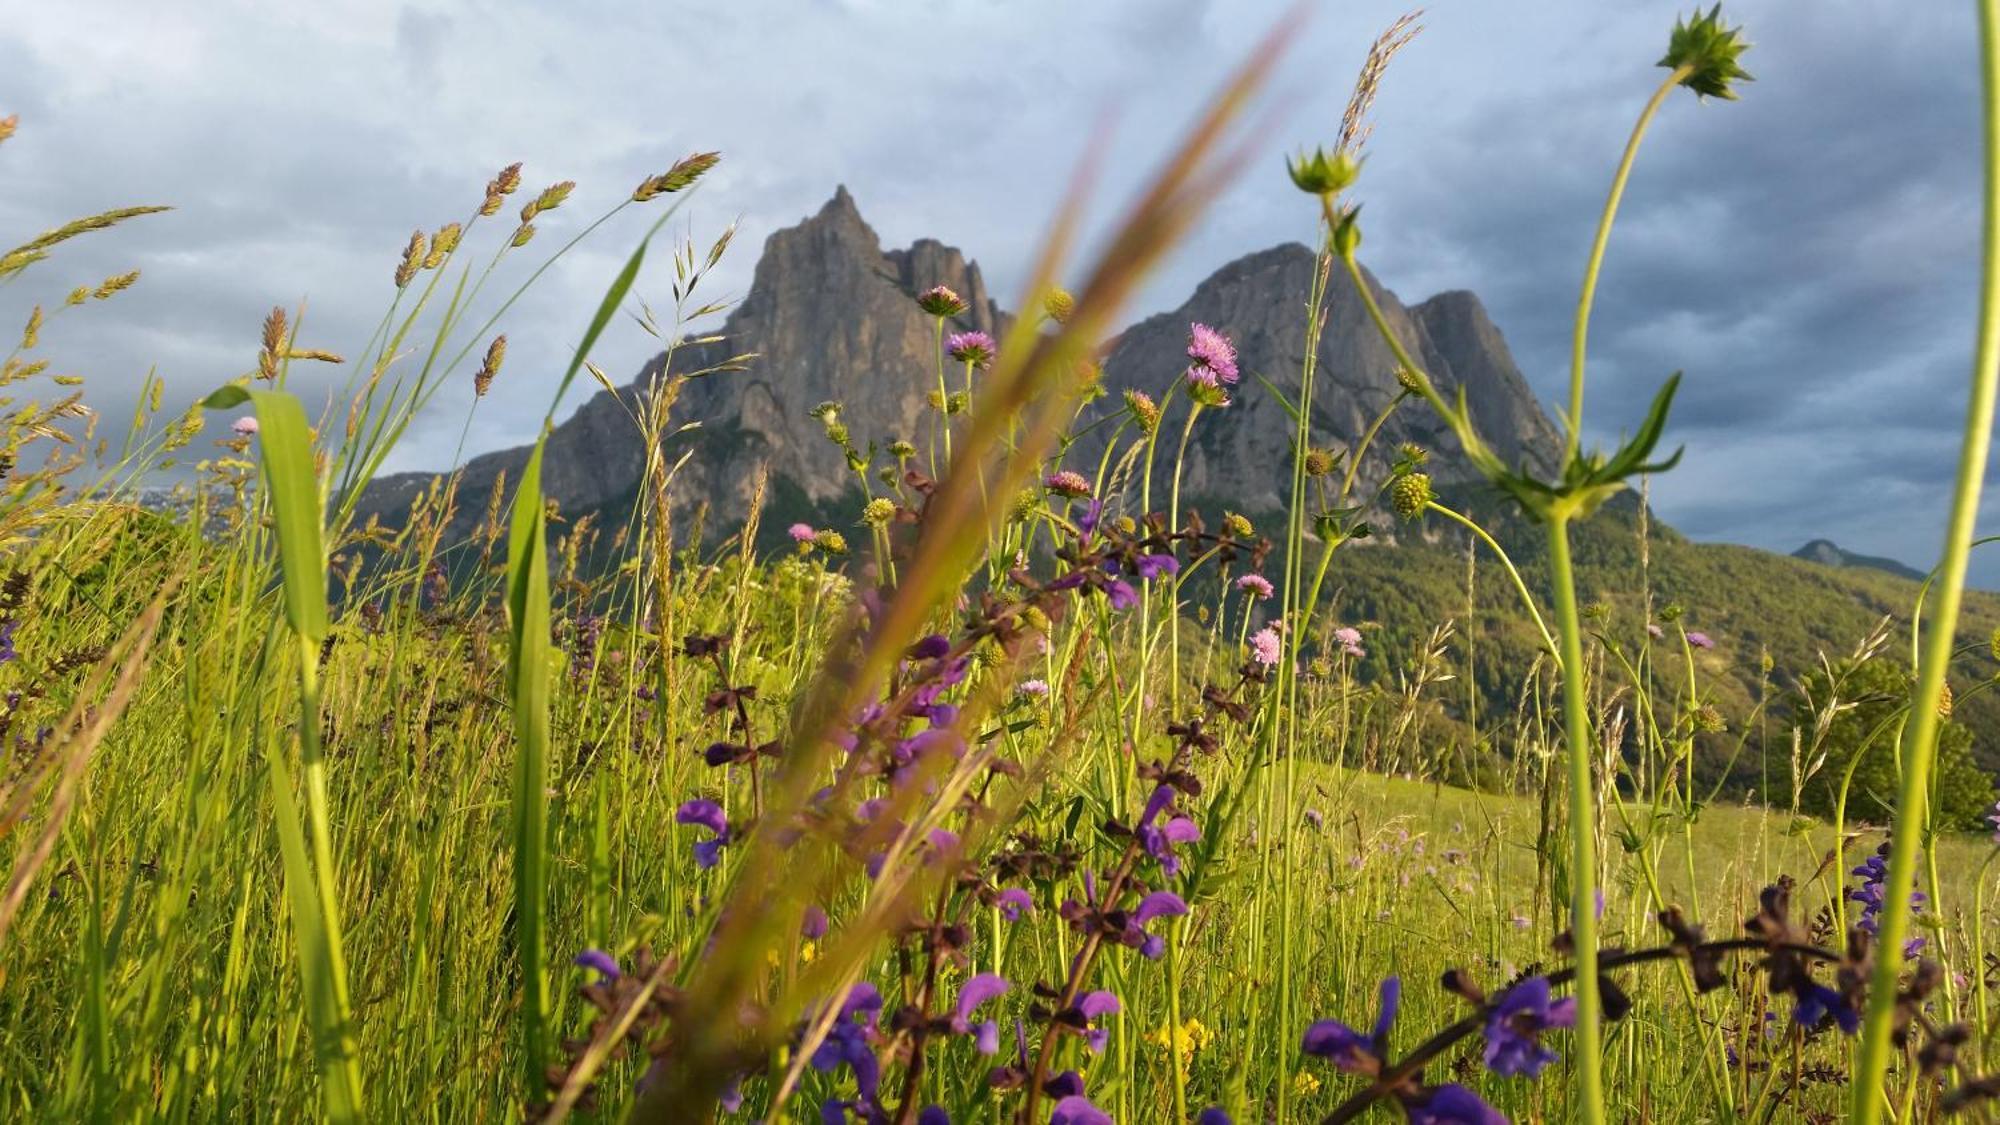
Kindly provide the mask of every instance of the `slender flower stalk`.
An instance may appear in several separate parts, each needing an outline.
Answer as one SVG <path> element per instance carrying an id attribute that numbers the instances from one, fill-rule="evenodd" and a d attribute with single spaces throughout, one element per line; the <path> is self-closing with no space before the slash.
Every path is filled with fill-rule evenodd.
<path id="1" fill-rule="evenodd" d="M 1893 889 L 1878 920 L 1878 950 L 1852 1083 L 1851 1119 L 1859 1125 L 1874 1125 L 1882 1119 L 1884 1086 L 1896 1016 L 1901 949 L 1909 927 L 1911 905 L 1903 892 L 1916 877 L 1940 722 L 1939 705 L 1954 644 L 1989 449 L 2000 371 L 2000 0 L 1980 0 L 1979 35 L 1982 79 L 1985 190 L 1981 312 L 1962 445 L 1940 567 L 1934 619 L 1925 644 L 1901 745 L 1902 776 L 1892 829 L 1886 885 Z"/>

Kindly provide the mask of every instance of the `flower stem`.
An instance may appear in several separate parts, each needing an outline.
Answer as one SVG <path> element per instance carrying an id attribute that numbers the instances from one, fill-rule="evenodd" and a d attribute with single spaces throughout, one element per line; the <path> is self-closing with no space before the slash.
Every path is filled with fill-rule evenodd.
<path id="1" fill-rule="evenodd" d="M 1937 710 L 1954 641 L 1989 450 L 2000 368 L 2000 0 L 1983 0 L 1978 4 L 1981 68 L 1984 85 L 1985 196 L 1981 312 L 1974 364 L 1953 500 L 1940 567 L 1935 614 L 1925 645 L 1901 749 L 1902 775 L 1893 824 L 1886 886 L 1892 889 L 1879 916 L 1876 959 L 1852 1084 L 1851 1119 L 1859 1125 L 1874 1125 L 1881 1120 L 1883 1086 L 1890 1056 L 1900 971 L 1899 954 L 1909 928 L 1910 908 L 1906 892 L 1916 873 L 1940 718 Z"/>
<path id="2" fill-rule="evenodd" d="M 1576 1105 L 1572 1107 L 1573 1119 L 1598 1125 L 1605 1120 L 1602 1085 L 1601 999 L 1598 984 L 1595 904 L 1596 874 L 1595 808 L 1587 693 L 1583 673 L 1582 637 L 1574 584 L 1567 513 L 1557 513 L 1549 521 L 1550 559 L 1560 635 L 1570 799 L 1569 808 L 1571 845 L 1571 932 L 1575 951 L 1576 993 Z"/>
<path id="3" fill-rule="evenodd" d="M 1692 67 L 1684 65 L 1671 72 L 1652 95 L 1635 124 L 1622 155 L 1601 213 L 1599 223 L 1586 265 L 1574 322 L 1564 457 L 1565 465 L 1579 453 L 1582 424 L 1582 404 L 1588 328 L 1598 277 L 1615 217 L 1642 139 L 1652 120 L 1668 95 L 1691 73 Z"/>

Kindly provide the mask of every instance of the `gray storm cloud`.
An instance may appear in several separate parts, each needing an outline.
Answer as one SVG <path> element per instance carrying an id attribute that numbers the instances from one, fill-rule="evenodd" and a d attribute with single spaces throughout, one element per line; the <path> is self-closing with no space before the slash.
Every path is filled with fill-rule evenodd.
<path id="1" fill-rule="evenodd" d="M 21 113 L 21 134 L 0 149 L 0 231 L 17 241 L 77 215 L 131 203 L 171 203 L 177 210 L 82 240 L 0 291 L 0 323 L 18 321 L 35 300 L 137 266 L 139 287 L 52 328 L 49 348 L 117 418 L 150 369 L 164 376 L 179 407 L 254 364 L 258 324 L 272 304 L 306 305 L 302 345 L 358 352 L 389 303 L 395 259 L 410 230 L 463 217 L 494 170 L 524 160 L 527 191 L 566 178 L 580 186 L 532 247 L 546 251 L 684 153 L 720 148 L 726 159 L 675 225 L 702 243 L 734 220 L 742 229 L 718 288 L 741 292 L 763 236 L 813 210 L 842 181 L 889 244 L 936 236 L 977 256 L 1005 299 L 1094 137 L 1109 137 L 1092 223 L 1101 228 L 1229 67 L 1282 11 L 1271 2 L 661 4 L 480 2 L 166 5 L 79 0 L 44 7 L 0 43 L 0 113 Z M 1758 45 L 1745 60 L 1758 79 L 1735 104 L 1671 101 L 1642 156 L 1608 265 L 1594 330 L 1588 431 L 1604 443 L 1635 422 L 1660 378 L 1687 372 L 1672 439 L 1688 446 L 1685 465 L 1653 486 L 1662 514 L 1691 535 L 1788 550 L 1815 535 L 1924 566 L 1935 552 L 1969 363 L 1979 195 L 1971 11 L 1965 6 L 1752 0 L 1728 6 Z M 1540 395 L 1552 401 L 1562 384 L 1573 290 L 1609 173 L 1678 9 L 1634 0 L 1499 4 L 1445 0 L 1388 77 L 1364 182 L 1370 267 L 1406 296 L 1463 287 L 1482 294 Z M 1146 312 L 1174 305 L 1209 271 L 1244 252 L 1312 235 L 1312 216 L 1280 171 L 1285 150 L 1328 140 L 1367 40 L 1401 8 L 1373 1 L 1319 5 L 1277 78 L 1266 146 L 1146 294 Z M 530 438 L 565 354 L 645 217 L 601 230 L 510 312 L 508 381 L 474 413 L 465 447 L 477 451 Z M 444 467 L 472 404 L 467 369 L 421 418 L 390 468 Z M 652 341 L 622 329 L 597 354 L 608 371 L 636 370 Z M 667 276 L 654 272 L 639 291 L 665 305 Z"/>

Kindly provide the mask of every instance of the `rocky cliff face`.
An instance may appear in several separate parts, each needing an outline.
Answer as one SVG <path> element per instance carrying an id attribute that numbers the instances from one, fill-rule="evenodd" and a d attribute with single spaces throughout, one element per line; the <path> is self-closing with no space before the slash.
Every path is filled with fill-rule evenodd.
<path id="1" fill-rule="evenodd" d="M 990 298 L 978 267 L 955 249 L 930 240 L 886 252 L 843 187 L 817 214 L 768 238 L 745 301 L 727 318 L 721 343 L 682 349 L 673 365 L 687 371 L 744 351 L 758 354 L 747 369 L 689 382 L 674 411 L 675 421 L 700 421 L 676 492 L 709 501 L 721 515 L 742 510 L 758 465 L 814 504 L 835 501 L 853 487 L 853 476 L 809 412 L 817 403 L 836 400 L 857 443 L 908 440 L 924 448 L 935 419 L 926 402 L 936 385 L 934 324 L 914 303 L 916 293 L 939 283 L 957 290 L 972 306 L 950 330 L 1006 331 L 1011 321 Z M 1250 255 L 1217 270 L 1180 308 L 1133 325 L 1117 339 L 1104 364 L 1108 395 L 1091 410 L 1120 410 L 1119 391 L 1134 387 L 1159 397 L 1186 368 L 1186 336 L 1191 321 L 1208 323 L 1235 339 L 1244 376 L 1232 405 L 1198 424 L 1183 481 L 1184 499 L 1211 498 L 1252 513 L 1279 509 L 1289 480 L 1290 417 L 1259 377 L 1296 399 L 1304 350 L 1304 315 L 1317 262 L 1309 249 L 1293 243 Z M 1448 397 L 1463 386 L 1483 436 L 1510 459 L 1547 472 L 1559 448 L 1557 433 L 1514 364 L 1499 332 L 1471 293 L 1450 291 L 1411 307 L 1369 280 L 1401 342 L 1423 361 Z M 1334 271 L 1319 350 L 1315 414 L 1317 440 L 1336 449 L 1353 443 L 1397 391 L 1393 362 L 1342 271 Z M 636 490 L 645 452 L 624 409 L 600 391 L 551 436 L 544 488 L 569 513 L 623 504 Z M 1378 481 L 1397 442 L 1414 441 L 1432 449 L 1434 474 L 1447 481 L 1470 473 L 1450 438 L 1420 404 L 1410 403 L 1389 421 L 1362 476 Z M 500 470 L 517 477 L 526 449 L 485 454 L 467 464 L 461 494 L 477 507 Z M 405 474 L 376 482 L 363 507 L 391 519 L 431 476 Z M 638 393 L 658 374 L 657 358 L 629 388 Z"/>
<path id="2" fill-rule="evenodd" d="M 1306 315 L 1318 260 L 1306 246 L 1287 244 L 1241 258 L 1208 277 L 1180 309 L 1143 320 L 1122 335 L 1105 363 L 1107 382 L 1117 391 L 1131 386 L 1159 397 L 1185 369 L 1188 328 L 1196 320 L 1219 329 L 1236 342 L 1243 379 L 1230 406 L 1198 423 L 1183 476 L 1183 496 L 1219 498 L 1248 513 L 1284 507 L 1283 491 L 1289 488 L 1293 422 L 1265 381 L 1296 403 L 1304 364 Z M 1463 385 L 1481 434 L 1511 461 L 1525 460 L 1545 472 L 1559 452 L 1560 441 L 1476 297 L 1467 292 L 1446 292 L 1411 309 L 1369 277 L 1370 287 L 1400 341 L 1426 367 L 1448 399 Z M 1356 441 L 1399 391 L 1392 353 L 1376 331 L 1344 271 L 1336 269 L 1330 279 L 1315 378 L 1314 440 L 1339 450 Z M 1383 478 L 1396 445 L 1407 440 L 1432 450 L 1435 477 L 1461 480 L 1473 472 L 1457 452 L 1457 443 L 1424 405 L 1411 402 L 1389 418 L 1360 474 L 1370 484 Z"/>

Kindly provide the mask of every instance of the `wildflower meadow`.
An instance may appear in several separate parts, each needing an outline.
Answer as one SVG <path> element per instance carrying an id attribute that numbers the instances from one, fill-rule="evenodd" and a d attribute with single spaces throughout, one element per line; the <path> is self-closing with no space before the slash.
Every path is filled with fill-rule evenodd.
<path id="1" fill-rule="evenodd" d="M 757 365 L 715 333 L 727 305 L 702 287 L 732 246 L 669 222 L 724 156 L 692 153 L 553 246 L 591 190 L 505 167 L 455 222 L 417 232 L 381 269 L 389 305 L 367 341 L 320 340 L 305 307 L 274 307 L 244 367 L 182 416 L 163 412 L 157 375 L 135 404 L 97 402 L 69 367 L 137 274 L 41 296 L 0 373 L 0 1119 L 12 1121 L 733 1121 L 959 1125 L 1835 1121 L 1985 1120 L 2000 1092 L 2000 956 L 1991 778 L 1958 781 L 1949 719 L 1996 683 L 1960 624 L 2000 368 L 2000 0 L 1981 2 L 1986 264 L 1947 539 L 1908 614 L 1789 674 L 1812 704 L 1759 735 L 1786 771 L 1746 803 L 1726 800 L 1697 740 L 1725 732 L 1708 681 L 1712 661 L 1757 659 L 1645 589 L 1643 615 L 1581 597 L 1574 547 L 1675 464 L 1672 375 L 1613 450 L 1583 443 L 1593 298 L 1628 179 L 1647 174 L 1643 141 L 1655 118 L 1755 94 L 1749 37 L 1717 6 L 1663 24 L 1659 79 L 1615 165 L 1581 277 L 1556 473 L 1510 462 L 1394 331 L 1363 270 L 1370 110 L 1399 51 L 1423 49 L 1414 14 L 1374 41 L 1341 125 L 1278 169 L 1238 161 L 1291 25 L 1279 26 L 1227 77 L 1092 258 L 1075 247 L 1083 188 L 1051 225 L 1013 319 L 989 332 L 966 321 L 969 295 L 933 285 L 910 297 L 932 330 L 928 410 L 911 433 L 853 433 L 839 403 L 802 404 L 850 468 L 858 500 L 837 519 L 779 517 L 761 476 L 747 511 L 696 509 L 678 487 L 686 389 Z M 1184 354 L 1144 392 L 1103 393 L 1099 362 L 1146 278 L 1233 176 L 1288 176 L 1316 282 L 1297 314 L 1303 364 L 1280 379 L 1247 370 L 1226 325 L 1187 324 Z M 1464 697 L 1459 606 L 1439 603 L 1424 634 L 1397 638 L 1331 596 L 1356 553 L 1391 558 L 1427 526 L 1463 534 L 1536 655 L 1501 672 L 1515 707 L 1469 715 L 1449 738 L 1429 718 Z M 477 495 L 449 471 L 393 514 L 372 507 L 370 483 L 442 385 L 548 401 L 541 439 L 518 474 Z M 1277 395 L 1293 423 L 1285 513 L 1278 521 L 1183 502 L 1190 434 L 1232 424 L 1246 395 Z M 611 525 L 546 500 L 561 408 L 593 384 L 611 393 L 645 458 Z M 1394 358 L 1396 393 L 1358 440 L 1328 443 L 1314 356 L 1343 278 Z M 623 256 L 587 325 L 532 326 L 506 318 L 516 298 L 586 237 Z M 0 286 L 36 288 L 76 236 L 111 239 L 158 207 L 85 217 L 0 254 Z M 591 351 L 638 319 L 665 351 L 641 387 L 613 388 Z M 1474 483 L 1432 476 L 1434 448 L 1375 440 L 1393 415 L 1420 415 L 1478 470 Z M 580 331 L 559 379 L 509 369 L 507 333 Z M 329 406 L 292 389 L 306 367 L 346 380 Z M 639 307 L 638 292 L 670 275 L 672 314 Z"/>

